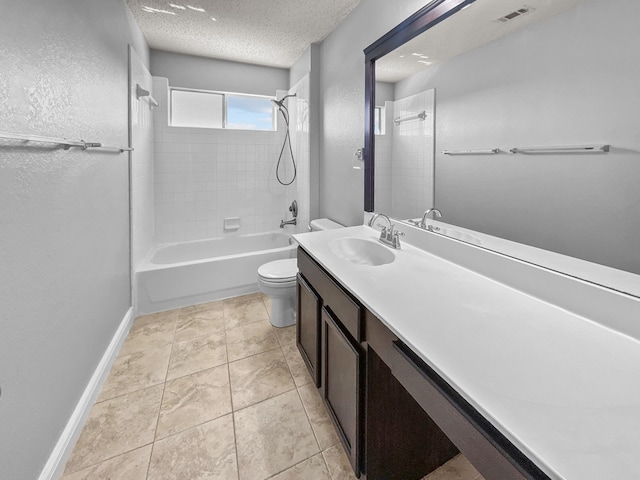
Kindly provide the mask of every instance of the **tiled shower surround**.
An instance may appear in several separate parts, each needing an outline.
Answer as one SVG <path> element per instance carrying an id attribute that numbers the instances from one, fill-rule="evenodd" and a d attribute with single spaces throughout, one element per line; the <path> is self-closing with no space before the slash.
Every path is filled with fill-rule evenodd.
<path id="1" fill-rule="evenodd" d="M 275 178 L 275 168 L 284 135 L 284 123 L 280 120 L 278 124 L 279 131 L 260 131 L 169 127 L 167 106 L 168 79 L 153 77 L 154 94 L 160 102 L 160 107 L 154 110 L 155 216 L 155 243 L 188 241 L 277 230 L 281 221 L 287 213 L 287 189 L 295 191 L 296 183 L 288 187 L 278 184 Z M 236 231 L 224 230 L 224 219 L 228 217 L 240 217 L 240 229 Z M 280 169 L 287 177 L 291 170 Z"/>

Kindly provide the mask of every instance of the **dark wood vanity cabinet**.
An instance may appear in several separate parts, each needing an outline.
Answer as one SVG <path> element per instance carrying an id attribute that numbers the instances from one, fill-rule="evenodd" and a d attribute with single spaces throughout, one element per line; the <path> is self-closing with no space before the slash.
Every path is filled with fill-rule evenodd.
<path id="1" fill-rule="evenodd" d="M 327 307 L 323 307 L 322 312 L 322 380 L 320 389 L 321 395 L 336 427 L 354 471 L 358 472 L 360 468 L 361 434 L 362 417 L 361 413 L 364 364 L 364 351 L 345 330 L 342 324 Z"/>
<path id="2" fill-rule="evenodd" d="M 309 285 L 302 275 L 298 273 L 297 278 L 297 323 L 296 338 L 298 348 L 308 368 L 316 387 L 320 387 L 320 315 L 321 301 L 317 294 Z"/>

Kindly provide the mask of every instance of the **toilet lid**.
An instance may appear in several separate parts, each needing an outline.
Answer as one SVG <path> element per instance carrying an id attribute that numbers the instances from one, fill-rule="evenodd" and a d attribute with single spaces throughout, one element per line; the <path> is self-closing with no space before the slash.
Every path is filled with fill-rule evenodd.
<path id="1" fill-rule="evenodd" d="M 297 258 L 287 259 L 273 261 L 262 265 L 258 269 L 258 275 L 263 278 L 267 279 L 272 282 L 283 281 L 288 281 L 294 278 L 298 272 L 297 263 Z"/>

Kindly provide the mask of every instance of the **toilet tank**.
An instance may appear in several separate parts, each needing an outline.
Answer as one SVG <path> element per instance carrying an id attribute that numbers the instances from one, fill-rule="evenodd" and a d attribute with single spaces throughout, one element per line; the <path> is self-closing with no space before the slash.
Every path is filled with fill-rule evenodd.
<path id="1" fill-rule="evenodd" d="M 310 231 L 320 231 L 341 228 L 345 227 L 344 226 L 327 218 L 322 218 L 318 219 L 310 221 Z"/>

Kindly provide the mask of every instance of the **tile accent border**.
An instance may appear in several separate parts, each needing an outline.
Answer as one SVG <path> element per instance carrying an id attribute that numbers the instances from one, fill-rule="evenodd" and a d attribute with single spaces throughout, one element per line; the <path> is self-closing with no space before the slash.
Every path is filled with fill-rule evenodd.
<path id="1" fill-rule="evenodd" d="M 39 477 L 38 480 L 55 480 L 62 475 L 66 461 L 70 455 L 81 432 L 88 416 L 96 400 L 105 381 L 134 321 L 133 308 L 129 307 L 119 326 L 89 381 L 80 399 L 67 423 Z"/>

